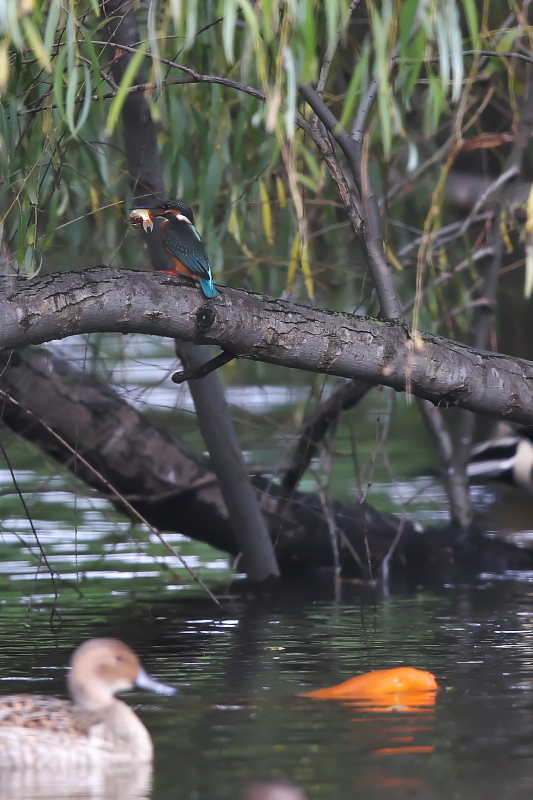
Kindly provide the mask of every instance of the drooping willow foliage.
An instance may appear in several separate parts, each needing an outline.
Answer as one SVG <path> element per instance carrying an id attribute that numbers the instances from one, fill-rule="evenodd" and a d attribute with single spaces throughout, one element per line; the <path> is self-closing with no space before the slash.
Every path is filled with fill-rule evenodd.
<path id="1" fill-rule="evenodd" d="M 448 171 L 468 159 L 479 169 L 504 163 L 501 147 L 511 142 L 528 73 L 529 31 L 519 6 L 468 0 L 382 0 L 287 0 L 153 1 L 134 4 L 141 39 L 120 86 L 112 80 L 112 61 L 125 55 L 110 45 L 108 22 L 100 3 L 51 0 L 0 0 L 0 203 L 3 272 L 33 275 L 40 271 L 76 270 L 99 263 L 141 268 L 147 263 L 138 239 L 124 221 L 131 198 L 120 134 L 120 110 L 142 63 L 147 72 L 146 98 L 156 123 L 168 190 L 193 205 L 219 281 L 278 295 L 288 288 L 301 296 L 318 295 L 320 303 L 372 310 L 372 286 L 355 237 L 341 206 L 335 184 L 310 134 L 311 112 L 299 95 L 300 85 L 316 84 L 346 131 L 363 118 L 369 178 L 380 197 L 386 252 L 406 304 L 419 289 L 417 309 L 423 327 L 433 327 L 438 319 L 454 319 L 451 331 L 456 337 L 468 333 L 471 294 L 479 282 L 475 253 L 483 244 L 485 233 L 455 238 L 452 251 L 440 228 L 457 221 L 457 211 L 445 202 Z M 463 262 L 452 282 L 441 277 Z"/>

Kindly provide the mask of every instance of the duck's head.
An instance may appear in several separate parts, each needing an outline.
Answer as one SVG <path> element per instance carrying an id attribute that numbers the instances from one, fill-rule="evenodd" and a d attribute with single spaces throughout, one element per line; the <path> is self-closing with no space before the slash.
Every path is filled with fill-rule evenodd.
<path id="1" fill-rule="evenodd" d="M 75 703 L 85 708 L 94 709 L 103 707 L 112 701 L 115 693 L 129 690 L 135 687 L 169 695 L 176 694 L 175 689 L 152 679 L 145 671 L 135 653 L 125 644 L 119 640 L 108 638 L 98 638 L 87 641 L 74 652 L 70 665 L 71 669 L 68 678 L 68 683 L 71 695 Z"/>

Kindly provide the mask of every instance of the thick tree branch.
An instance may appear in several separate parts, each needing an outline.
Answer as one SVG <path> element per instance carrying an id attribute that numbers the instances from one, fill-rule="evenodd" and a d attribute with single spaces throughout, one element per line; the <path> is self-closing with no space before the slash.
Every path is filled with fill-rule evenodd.
<path id="1" fill-rule="evenodd" d="M 102 267 L 78 273 L 58 274 L 31 280 L 5 279 L 0 281 L 0 348 L 7 349 L 41 343 L 79 333 L 101 332 L 144 333 L 176 338 L 203 344 L 214 344 L 234 352 L 237 356 L 284 366 L 388 385 L 398 391 L 406 390 L 441 406 L 455 406 L 529 425 L 533 425 L 533 363 L 524 360 L 482 351 L 429 333 L 418 333 L 415 341 L 405 325 L 301 306 L 287 301 L 249 294 L 241 290 L 221 288 L 219 299 L 205 301 L 195 282 L 159 273 L 146 273 Z"/>

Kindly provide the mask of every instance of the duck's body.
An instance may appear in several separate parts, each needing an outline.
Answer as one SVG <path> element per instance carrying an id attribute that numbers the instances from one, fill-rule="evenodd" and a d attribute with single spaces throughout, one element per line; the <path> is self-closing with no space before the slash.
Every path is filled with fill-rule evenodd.
<path id="1" fill-rule="evenodd" d="M 473 448 L 467 468 L 467 474 L 470 479 L 476 479 L 480 481 L 491 480 L 498 480 L 512 485 L 528 493 L 533 495 L 533 429 L 521 429 L 514 435 L 508 435 L 483 442 Z"/>
<path id="2" fill-rule="evenodd" d="M 51 697 L 22 694 L 0 697 L 0 768 L 14 768 L 59 769 L 114 765 L 124 765 L 150 762 L 153 755 L 153 745 L 149 734 L 142 722 L 128 705 L 114 697 L 115 692 L 131 689 L 135 685 L 141 688 L 173 695 L 174 690 L 153 680 L 144 672 L 136 655 L 122 642 L 112 639 L 94 639 L 85 643 L 74 653 L 68 682 L 73 701 Z"/>

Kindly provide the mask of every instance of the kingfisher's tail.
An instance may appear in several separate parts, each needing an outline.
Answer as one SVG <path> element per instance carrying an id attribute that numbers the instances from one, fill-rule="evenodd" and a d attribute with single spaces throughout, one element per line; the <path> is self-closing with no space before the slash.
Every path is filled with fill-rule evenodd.
<path id="1" fill-rule="evenodd" d="M 214 298 L 218 296 L 218 292 L 214 284 L 212 279 L 208 279 L 200 278 L 200 283 L 202 290 L 204 294 L 207 298 Z"/>

